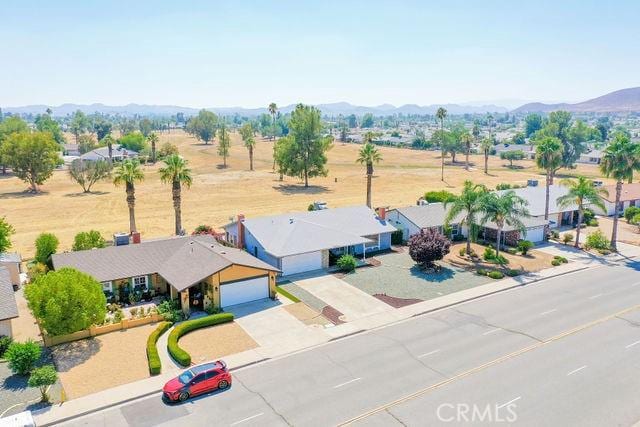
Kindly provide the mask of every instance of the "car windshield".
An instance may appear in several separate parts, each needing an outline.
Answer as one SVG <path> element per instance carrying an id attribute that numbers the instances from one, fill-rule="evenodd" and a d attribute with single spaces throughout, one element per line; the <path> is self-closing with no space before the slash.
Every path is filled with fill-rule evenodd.
<path id="1" fill-rule="evenodd" d="M 194 378 L 194 374 L 190 371 L 185 371 L 185 372 L 181 374 L 178 378 L 181 383 L 186 384 L 192 379 Z"/>

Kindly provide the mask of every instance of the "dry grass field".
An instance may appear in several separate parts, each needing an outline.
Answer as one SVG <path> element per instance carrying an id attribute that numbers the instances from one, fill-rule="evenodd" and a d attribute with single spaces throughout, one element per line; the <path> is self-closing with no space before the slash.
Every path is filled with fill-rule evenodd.
<path id="1" fill-rule="evenodd" d="M 272 142 L 258 139 L 253 172 L 249 171 L 248 153 L 237 134 L 232 135 L 232 147 L 227 169 L 223 169 L 215 145 L 204 145 L 180 131 L 160 135 L 160 144 L 166 141 L 176 144 L 183 156 L 189 160 L 194 174 L 194 182 L 191 189 L 183 191 L 183 226 L 189 231 L 199 224 L 209 224 L 218 228 L 240 212 L 248 217 L 304 210 L 315 200 L 326 200 L 331 208 L 365 203 L 365 184 L 364 167 L 355 163 L 359 145 L 335 143 L 329 154 L 328 177 L 311 179 L 309 188 L 305 189 L 299 179 L 287 177 L 282 182 L 272 171 Z M 115 187 L 110 181 L 95 184 L 92 194 L 83 194 L 79 185 L 71 181 L 66 171 L 60 170 L 42 186 L 42 195 L 25 194 L 26 184 L 14 177 L 0 177 L 0 213 L 15 227 L 14 248 L 28 258 L 34 254 L 33 243 L 38 234 L 45 231 L 55 233 L 61 241 L 60 250 L 69 250 L 76 232 L 92 229 L 99 230 L 106 237 L 121 231 L 128 231 L 128 218 L 124 187 Z M 528 178 L 544 179 L 531 160 L 518 162 L 520 169 L 508 169 L 505 162 L 494 156 L 490 158 L 489 176 L 482 172 L 482 156 L 472 156 L 473 169 L 465 172 L 463 163 L 446 164 L 445 183 L 440 181 L 440 158 L 438 152 L 380 147 L 384 160 L 376 169 L 373 187 L 373 202 L 375 206 L 400 206 L 414 204 L 417 198 L 427 190 L 447 189 L 455 193 L 466 179 L 493 187 L 499 183 L 525 183 Z M 173 213 L 170 186 L 161 183 L 158 176 L 159 164 L 144 167 L 146 179 L 136 187 L 136 211 L 137 225 L 144 238 L 165 236 L 173 233 Z M 582 174 L 592 177 L 600 176 L 597 167 L 581 164 L 571 175 Z"/>

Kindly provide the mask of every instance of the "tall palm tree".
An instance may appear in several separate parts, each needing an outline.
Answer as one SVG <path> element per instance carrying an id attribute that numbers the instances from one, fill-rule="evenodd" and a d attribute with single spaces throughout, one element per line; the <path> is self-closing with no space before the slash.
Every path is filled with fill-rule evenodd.
<path id="1" fill-rule="evenodd" d="M 135 183 L 143 181 L 144 177 L 144 173 L 137 158 L 130 158 L 122 161 L 115 169 L 113 173 L 113 183 L 117 186 L 124 183 L 127 197 L 126 196 L 129 212 L 130 232 L 133 233 L 137 231 L 135 217 Z"/>
<path id="2" fill-rule="evenodd" d="M 576 237 L 574 245 L 577 249 L 579 245 L 580 232 L 584 214 L 585 204 L 590 204 L 595 206 L 604 211 L 605 207 L 603 197 L 608 195 L 608 191 L 603 188 L 595 187 L 594 182 L 580 175 L 577 180 L 567 179 L 561 181 L 560 184 L 569 187 L 568 193 L 558 198 L 556 202 L 562 208 L 566 208 L 575 205 L 578 207 L 578 225 L 576 231 Z"/>
<path id="3" fill-rule="evenodd" d="M 510 190 L 502 193 L 494 192 L 488 192 L 481 198 L 480 209 L 484 214 L 481 223 L 483 225 L 490 221 L 496 224 L 497 230 L 496 243 L 496 255 L 499 255 L 501 244 L 501 235 L 505 224 L 514 228 L 523 234 L 527 231 L 521 219 L 530 215 L 527 208 L 528 202 L 513 191 Z"/>
<path id="4" fill-rule="evenodd" d="M 484 173 L 488 175 L 488 160 L 491 149 L 493 146 L 493 142 L 490 138 L 486 137 L 481 141 L 480 146 L 484 156 Z"/>
<path id="5" fill-rule="evenodd" d="M 159 136 L 154 132 L 152 132 L 147 138 L 151 145 L 151 155 L 152 163 L 156 164 L 156 148 L 157 144 L 159 141 Z"/>
<path id="6" fill-rule="evenodd" d="M 465 169 L 469 171 L 469 157 L 471 146 L 473 139 L 472 135 L 467 132 L 464 132 L 461 136 L 461 141 L 463 144 L 465 148 Z"/>
<path id="7" fill-rule="evenodd" d="M 182 235 L 181 210 L 181 191 L 183 185 L 189 188 L 193 182 L 191 169 L 188 166 L 188 161 L 176 154 L 168 156 L 164 161 L 165 165 L 159 169 L 160 176 L 162 183 L 170 183 L 172 186 L 172 191 L 173 205 L 175 213 L 175 235 Z"/>
<path id="8" fill-rule="evenodd" d="M 471 251 L 472 228 L 477 222 L 477 215 L 481 212 L 482 204 L 482 199 L 487 192 L 486 186 L 480 185 L 476 185 L 466 179 L 461 195 L 453 200 L 445 200 L 444 204 L 445 210 L 449 204 L 451 206 L 448 211 L 444 222 L 448 224 L 461 214 L 465 214 L 460 224 L 466 224 L 468 231 L 466 246 L 466 252 L 468 255 Z"/>
<path id="9" fill-rule="evenodd" d="M 549 189 L 553 182 L 553 175 L 558 168 L 562 165 L 563 146 L 561 141 L 555 137 L 544 137 L 536 147 L 536 155 L 535 159 L 538 167 L 545 170 L 545 184 L 546 188 L 545 195 L 545 210 L 544 219 L 548 221 L 549 207 Z"/>
<path id="10" fill-rule="evenodd" d="M 382 161 L 382 156 L 376 147 L 376 146 L 369 142 L 367 142 L 360 148 L 359 155 L 356 161 L 357 163 L 366 165 L 367 189 L 366 205 L 371 209 L 372 176 L 374 171 L 373 164 Z"/>
<path id="11" fill-rule="evenodd" d="M 275 130 L 276 115 L 278 110 L 277 104 L 273 102 L 268 105 L 268 110 L 272 117 L 272 125 L 274 132 Z M 274 142 L 273 151 L 273 163 L 272 170 L 275 171 L 276 161 L 276 145 Z M 273 139 L 275 139 L 275 134 L 276 133 L 272 132 Z"/>
<path id="12" fill-rule="evenodd" d="M 605 150 L 600 165 L 601 172 L 607 177 L 616 179 L 616 189 L 615 204 L 613 220 L 613 227 L 611 239 L 611 250 L 617 250 L 617 230 L 622 187 L 624 181 L 632 182 L 634 172 L 640 169 L 638 166 L 640 154 L 640 145 L 636 143 L 632 143 L 626 135 L 621 134 L 617 134 L 614 139 Z"/>
<path id="13" fill-rule="evenodd" d="M 444 120 L 447 115 L 447 111 L 444 107 L 439 107 L 436 113 L 436 117 L 440 122 L 440 134 L 441 156 L 441 181 L 445 181 L 444 180 L 445 144 L 444 143 Z"/>
<path id="14" fill-rule="evenodd" d="M 249 153 L 250 171 L 254 171 L 253 162 L 253 154 L 256 143 L 254 136 L 254 130 L 251 123 L 247 122 L 241 127 L 239 131 L 243 140 L 243 142 Z"/>

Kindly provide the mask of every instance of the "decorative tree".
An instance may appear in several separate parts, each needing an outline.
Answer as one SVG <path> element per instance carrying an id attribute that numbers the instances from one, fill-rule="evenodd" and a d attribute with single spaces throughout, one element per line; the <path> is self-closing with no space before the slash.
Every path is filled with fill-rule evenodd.
<path id="1" fill-rule="evenodd" d="M 103 160 L 91 161 L 86 161 L 82 159 L 74 159 L 69 167 L 69 174 L 72 180 L 79 184 L 82 188 L 84 193 L 91 193 L 91 187 L 97 182 L 108 178 L 111 173 L 111 164 L 107 161 Z"/>
<path id="2" fill-rule="evenodd" d="M 249 153 L 250 171 L 254 171 L 253 162 L 253 156 L 254 150 L 256 143 L 254 136 L 254 130 L 251 123 L 247 122 L 241 127 L 239 131 L 241 135 L 243 142 Z"/>
<path id="3" fill-rule="evenodd" d="M 7 251 L 11 246 L 11 235 L 15 233 L 15 231 L 12 225 L 8 223 L 4 217 L 0 217 L 0 254 Z"/>
<path id="4" fill-rule="evenodd" d="M 50 258 L 52 254 L 56 253 L 59 244 L 59 240 L 54 234 L 50 233 L 41 233 L 37 238 L 35 242 L 36 249 L 36 253 L 34 259 L 38 263 L 45 264 L 50 266 Z"/>
<path id="5" fill-rule="evenodd" d="M 76 251 L 87 250 L 97 248 L 103 248 L 106 246 L 106 242 L 99 232 L 95 230 L 91 230 L 87 232 L 81 232 L 76 235 L 73 242 L 72 251 Z"/>
<path id="6" fill-rule="evenodd" d="M 566 208 L 576 205 L 578 208 L 578 224 L 576 230 L 576 236 L 574 245 L 577 249 L 579 246 L 580 235 L 585 209 L 585 204 L 600 208 L 604 212 L 605 208 L 603 197 L 608 196 L 608 191 L 603 188 L 596 187 L 592 181 L 580 175 L 577 180 L 565 179 L 560 183 L 568 188 L 568 193 L 558 198 L 556 202 L 560 208 Z"/>
<path id="7" fill-rule="evenodd" d="M 434 229 L 422 229 L 419 233 L 412 236 L 408 241 L 409 249 L 409 253 L 412 259 L 423 268 L 432 268 L 434 265 L 434 261 L 441 260 L 445 255 L 449 253 L 451 243 L 449 239 Z"/>
<path id="8" fill-rule="evenodd" d="M 41 402 L 48 403 L 49 399 L 48 391 L 49 387 L 55 384 L 58 378 L 54 365 L 46 365 L 38 368 L 36 368 L 32 371 L 28 380 L 28 385 L 31 387 L 38 387 L 41 393 Z"/>

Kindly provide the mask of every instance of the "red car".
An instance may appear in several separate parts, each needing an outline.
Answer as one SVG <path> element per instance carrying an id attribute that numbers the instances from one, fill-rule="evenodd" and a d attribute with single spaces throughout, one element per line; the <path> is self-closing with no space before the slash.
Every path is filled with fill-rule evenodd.
<path id="1" fill-rule="evenodd" d="M 190 397 L 209 392 L 218 389 L 222 390 L 227 388 L 231 385 L 232 379 L 224 361 L 216 361 L 194 366 L 184 372 L 164 385 L 163 390 L 164 397 L 171 401 L 184 401 Z"/>

